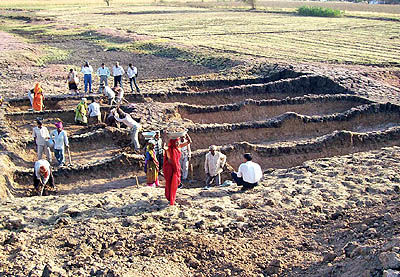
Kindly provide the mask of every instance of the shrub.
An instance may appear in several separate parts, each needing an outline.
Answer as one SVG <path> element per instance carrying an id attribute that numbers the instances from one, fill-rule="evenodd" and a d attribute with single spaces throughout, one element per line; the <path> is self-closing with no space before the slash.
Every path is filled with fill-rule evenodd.
<path id="1" fill-rule="evenodd" d="M 297 13 L 300 15 L 305 16 L 309 16 L 328 17 L 340 17 L 343 13 L 342 11 L 329 8 L 325 8 L 313 6 L 302 6 L 297 9 Z"/>

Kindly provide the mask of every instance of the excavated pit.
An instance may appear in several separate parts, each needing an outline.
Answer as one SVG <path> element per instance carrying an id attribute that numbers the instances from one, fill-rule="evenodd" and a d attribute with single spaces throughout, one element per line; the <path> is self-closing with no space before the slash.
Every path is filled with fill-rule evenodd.
<path id="1" fill-rule="evenodd" d="M 256 120 L 264 120 L 270 118 L 289 112 L 312 116 L 317 115 L 340 113 L 363 104 L 372 103 L 369 100 L 355 96 L 343 95 L 335 95 L 333 96 L 310 96 L 293 98 L 282 100 L 262 100 L 258 101 L 252 100 L 247 100 L 243 102 L 228 105 L 210 106 L 205 107 L 201 106 L 179 105 L 179 112 L 182 118 L 190 120 L 196 123 L 204 124 L 221 123 L 233 123 Z"/>
<path id="2" fill-rule="evenodd" d="M 327 135 L 302 141 L 298 140 L 285 143 L 280 142 L 268 145 L 251 144 L 246 142 L 237 143 L 223 146 L 220 150 L 227 155 L 227 159 L 230 165 L 236 168 L 243 162 L 243 153 L 250 152 L 253 156 L 253 161 L 259 163 L 264 170 L 276 168 L 288 168 L 302 165 L 306 161 L 311 160 L 349 154 L 358 152 L 374 150 L 395 145 L 400 145 L 400 126 L 396 126 L 381 131 L 367 132 L 362 132 L 336 131 Z M 194 174 L 199 180 L 204 180 L 204 160 L 207 150 L 197 150 L 192 156 L 192 162 Z M 223 177 L 230 179 L 228 172 L 224 172 Z M 314 169 L 305 167 L 312 173 Z M 199 185 L 199 183 L 194 183 L 193 187 Z"/>
<path id="3" fill-rule="evenodd" d="M 221 147 L 221 151 L 227 155 L 229 163 L 236 168 L 242 161 L 243 152 L 251 152 L 256 162 L 260 163 L 263 169 L 274 168 L 287 168 L 300 165 L 308 160 L 376 149 L 386 146 L 400 145 L 400 107 L 392 104 L 378 104 L 365 98 L 355 96 L 353 92 L 348 91 L 328 78 L 314 75 L 296 74 L 292 72 L 258 79 L 188 81 L 176 91 L 135 94 L 128 93 L 124 96 L 130 102 L 139 104 L 123 106 L 123 110 L 131 112 L 134 118 L 140 118 L 145 131 L 157 129 L 166 129 L 169 124 L 182 118 L 184 126 L 188 128 L 193 141 L 192 150 L 193 180 L 192 187 L 202 186 L 204 178 L 204 158 L 210 145 L 215 144 Z M 14 196 L 26 196 L 32 185 L 32 167 L 37 155 L 31 133 L 37 117 L 43 118 L 45 126 L 53 131 L 55 121 L 62 120 L 70 138 L 72 165 L 54 169 L 59 194 L 70 193 L 94 193 L 136 185 L 136 176 L 141 184 L 145 183 L 143 168 L 143 155 L 134 154 L 129 146 L 130 139 L 128 130 L 111 128 L 103 125 L 95 127 L 78 126 L 74 122 L 74 109 L 80 100 L 80 96 L 62 96 L 46 97 L 46 111 L 40 113 L 28 111 L 30 105 L 27 98 L 13 99 L 9 101 L 3 123 L 8 131 L 4 139 L 11 158 L 18 169 L 14 173 L 14 180 L 20 187 Z M 102 105 L 103 114 L 109 111 L 109 107 Z M 144 138 L 140 135 L 140 143 L 144 146 Z M 162 109 L 154 109 L 158 105 Z M 230 177 L 225 173 L 224 178 Z"/>
<path id="4" fill-rule="evenodd" d="M 59 194 L 78 193 L 98 193 L 114 189 L 136 185 L 136 175 L 140 183 L 144 181 L 142 169 L 143 167 L 143 156 L 128 154 L 124 151 L 107 158 L 103 157 L 99 160 L 81 165 L 75 163 L 71 166 L 66 167 L 54 168 L 53 173 Z M 21 187 L 26 189 L 14 196 L 29 196 L 32 188 L 32 170 L 28 169 L 14 171 L 14 179 Z"/>
<path id="5" fill-rule="evenodd" d="M 305 116 L 294 113 L 287 113 L 277 117 L 268 120 L 255 122 L 246 122 L 230 124 L 217 124 L 199 125 L 190 129 L 194 149 L 202 149 L 207 148 L 210 144 L 222 145 L 246 141 L 251 143 L 262 144 L 274 143 L 278 141 L 290 141 L 320 136 L 331 133 L 337 130 L 344 130 L 358 132 L 373 130 L 377 131 L 400 124 L 399 106 L 382 104 L 373 104 L 357 107 L 345 112 L 330 115 L 316 116 Z"/>

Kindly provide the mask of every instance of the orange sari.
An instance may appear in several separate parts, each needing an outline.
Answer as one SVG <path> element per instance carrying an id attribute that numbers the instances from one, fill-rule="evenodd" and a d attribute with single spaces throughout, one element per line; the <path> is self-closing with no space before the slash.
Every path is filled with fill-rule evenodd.
<path id="1" fill-rule="evenodd" d="M 33 109 L 36 111 L 42 111 L 43 109 L 43 102 L 44 98 L 42 89 L 39 84 L 38 82 L 35 86 L 34 91 L 33 105 Z"/>

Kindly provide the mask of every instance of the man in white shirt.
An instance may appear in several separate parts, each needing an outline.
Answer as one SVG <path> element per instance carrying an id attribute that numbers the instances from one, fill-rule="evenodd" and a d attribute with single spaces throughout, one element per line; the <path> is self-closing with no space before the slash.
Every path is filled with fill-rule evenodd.
<path id="1" fill-rule="evenodd" d="M 101 67 L 99 67 L 96 73 L 100 78 L 100 84 L 105 84 L 103 85 L 108 86 L 108 77 L 110 76 L 110 72 L 108 66 L 107 68 L 103 62 L 101 65 Z M 99 93 L 101 93 L 101 91 L 99 88 Z"/>
<path id="2" fill-rule="evenodd" d="M 54 145 L 54 153 L 59 166 L 61 166 L 65 164 L 65 148 L 69 149 L 69 143 L 67 133 L 64 129 L 63 131 L 63 126 L 62 122 L 56 122 L 55 125 L 57 129 L 52 131 L 50 136 L 53 141 Z"/>
<path id="3" fill-rule="evenodd" d="M 238 186 L 242 186 L 242 191 L 245 191 L 253 188 L 258 185 L 258 181 L 259 182 L 263 176 L 263 174 L 260 165 L 256 163 L 252 162 L 252 155 L 249 153 L 245 153 L 243 157 L 245 162 L 240 165 L 238 171 L 239 172 L 232 172 L 231 175 L 234 181 L 235 182 L 236 182 Z"/>
<path id="4" fill-rule="evenodd" d="M 205 189 L 209 189 L 214 182 L 217 186 L 221 184 L 221 177 L 220 175 L 222 172 L 226 162 L 226 155 L 225 155 L 220 152 L 215 150 L 217 149 L 215 145 L 211 145 L 209 148 L 209 153 L 206 154 L 205 161 L 206 184 L 207 185 L 203 188 Z"/>
<path id="5" fill-rule="evenodd" d="M 136 67 L 135 67 L 130 63 L 127 70 L 127 74 L 130 82 L 131 92 L 134 93 L 133 84 L 135 85 L 136 91 L 138 93 L 140 93 L 140 90 L 138 86 L 136 80 L 137 75 L 138 77 L 138 72 Z"/>
<path id="6" fill-rule="evenodd" d="M 81 71 L 84 75 L 84 84 L 85 92 L 86 94 L 89 86 L 89 93 L 92 93 L 92 77 L 93 69 L 89 62 L 86 62 L 84 66 L 82 67 Z"/>
<path id="7" fill-rule="evenodd" d="M 108 103 L 109 105 L 113 105 L 115 102 L 115 94 L 114 90 L 109 87 L 110 86 L 105 86 L 103 92 L 103 93 L 108 99 Z"/>
<path id="8" fill-rule="evenodd" d="M 93 97 L 91 100 L 92 100 L 91 104 L 88 107 L 89 121 L 89 125 L 101 123 L 101 112 L 99 103 L 97 103 L 96 98 Z"/>
<path id="9" fill-rule="evenodd" d="M 124 123 L 127 127 L 131 129 L 130 131 L 131 137 L 131 143 L 133 144 L 134 148 L 136 151 L 140 151 L 140 146 L 138 138 L 139 131 L 141 126 L 140 123 L 139 123 L 132 119 L 132 118 L 129 114 L 124 112 L 119 108 L 114 113 L 115 120 L 119 122 Z"/>
<path id="10" fill-rule="evenodd" d="M 34 173 L 33 175 L 34 187 L 40 196 L 42 195 L 46 184 L 48 183 L 50 187 L 54 188 L 54 180 L 50 166 L 49 162 L 45 160 L 41 159 L 37 161 L 36 161 L 34 165 Z"/>
<path id="11" fill-rule="evenodd" d="M 122 76 L 125 72 L 122 66 L 119 65 L 119 62 L 116 62 L 115 66 L 113 68 L 114 86 L 115 88 L 117 85 L 117 83 L 119 83 L 121 88 L 123 87 L 122 82 Z"/>
<path id="12" fill-rule="evenodd" d="M 180 147 L 181 155 L 180 161 L 181 167 L 181 184 L 188 179 L 189 164 L 191 156 L 191 148 L 190 144 L 192 143 L 191 139 L 188 134 L 186 136 L 181 138 L 181 143 L 189 142 L 189 144 L 181 148 Z"/>
<path id="13" fill-rule="evenodd" d="M 42 157 L 42 156 L 44 152 L 46 156 L 48 161 L 51 162 L 51 154 L 50 150 L 48 146 L 48 141 L 50 137 L 48 129 L 46 127 L 42 126 L 42 123 L 40 119 L 37 119 L 37 127 L 33 127 L 33 137 L 35 140 L 37 147 L 37 156 L 39 161 Z"/>

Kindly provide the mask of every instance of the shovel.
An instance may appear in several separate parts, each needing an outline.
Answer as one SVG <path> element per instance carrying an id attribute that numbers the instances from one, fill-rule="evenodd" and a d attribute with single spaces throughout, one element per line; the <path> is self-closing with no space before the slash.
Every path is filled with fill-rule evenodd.
<path id="1" fill-rule="evenodd" d="M 72 162 L 71 155 L 69 147 L 67 149 L 68 152 L 69 164 L 70 165 L 72 166 L 73 165 Z"/>

